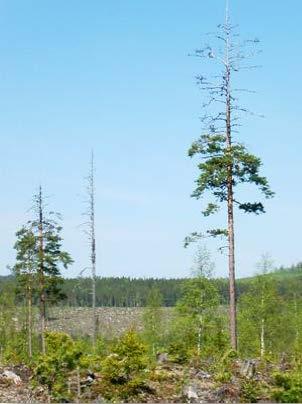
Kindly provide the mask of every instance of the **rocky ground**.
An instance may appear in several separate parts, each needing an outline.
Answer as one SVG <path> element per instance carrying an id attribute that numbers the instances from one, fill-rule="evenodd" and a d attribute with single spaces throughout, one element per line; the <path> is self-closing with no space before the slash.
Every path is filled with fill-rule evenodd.
<path id="1" fill-rule="evenodd" d="M 145 390 L 135 399 L 127 402 L 156 403 L 226 403 L 249 402 L 271 402 L 268 395 L 265 394 L 265 389 L 258 395 L 257 390 L 251 391 L 252 382 L 256 380 L 259 376 L 253 362 L 244 361 L 235 364 L 236 368 L 233 378 L 226 382 L 219 382 L 208 372 L 192 367 L 185 367 L 165 361 L 158 364 L 151 374 Z M 23 366 L 17 366 L 13 367 L 4 367 L 0 368 L 0 403 L 43 403 L 52 402 L 45 392 L 42 388 L 34 389 L 31 387 L 30 378 L 31 374 L 30 370 Z M 94 384 L 87 384 L 87 379 L 82 375 L 80 396 L 75 394 L 77 398 L 76 402 L 83 402 L 103 403 L 104 399 L 95 393 L 94 388 Z M 100 375 L 96 375 L 95 382 L 97 387 L 97 381 Z M 262 383 L 267 383 L 263 378 Z"/>
<path id="2" fill-rule="evenodd" d="M 12 367 L 4 367 L 0 368 L 0 403 L 45 403 L 50 401 L 43 389 L 39 389 L 33 390 L 30 384 L 30 377 L 31 373 L 27 367 L 21 366 L 16 366 Z"/>
<path id="3" fill-rule="evenodd" d="M 197 367 L 191 367 L 174 364 L 168 361 L 158 365 L 155 370 L 148 384 L 150 390 L 140 396 L 141 402 L 154 403 L 159 402 L 176 403 L 228 403 L 251 402 L 270 402 L 270 381 L 265 374 L 257 370 L 257 361 L 238 361 L 234 362 L 232 370 L 232 377 L 228 380 L 218 380 L 217 375 L 212 374 Z"/>

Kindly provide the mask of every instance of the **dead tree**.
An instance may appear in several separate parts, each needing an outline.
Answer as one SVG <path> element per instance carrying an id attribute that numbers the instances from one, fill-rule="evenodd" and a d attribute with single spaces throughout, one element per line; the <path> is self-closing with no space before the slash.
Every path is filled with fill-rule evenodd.
<path id="1" fill-rule="evenodd" d="M 87 228 L 86 232 L 88 236 L 90 251 L 91 277 L 91 284 L 92 306 L 92 311 L 93 333 L 92 337 L 93 339 L 93 346 L 95 347 L 97 337 L 98 327 L 97 323 L 96 298 L 96 245 L 95 222 L 95 175 L 94 156 L 94 152 L 91 153 L 90 170 L 87 179 L 88 208 L 86 215 L 88 217 Z"/>

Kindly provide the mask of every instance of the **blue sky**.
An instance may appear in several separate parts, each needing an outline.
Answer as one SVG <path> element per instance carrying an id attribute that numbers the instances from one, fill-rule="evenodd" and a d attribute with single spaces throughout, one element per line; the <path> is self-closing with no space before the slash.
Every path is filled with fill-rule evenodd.
<path id="1" fill-rule="evenodd" d="M 189 232 L 206 228 L 207 224 L 200 214 L 201 203 L 190 198 L 197 172 L 195 162 L 185 157 L 189 145 L 200 133 L 201 94 L 195 84 L 194 76 L 203 72 L 204 67 L 200 60 L 187 55 L 202 44 L 203 34 L 214 29 L 224 16 L 224 0 L 186 0 L 145 1 L 138 0 L 40 1 L 0 0 L 0 128 L 1 228 L 0 237 L 2 274 L 7 273 L 6 265 L 14 262 L 14 231 L 28 219 L 32 196 L 40 182 L 49 196 L 50 207 L 63 213 L 65 246 L 75 259 L 75 264 L 66 275 L 75 276 L 88 264 L 88 253 L 85 238 L 79 227 L 84 209 L 85 188 L 83 179 L 87 172 L 90 150 L 94 147 L 97 169 L 97 214 L 98 274 L 106 276 L 187 276 L 190 272 L 194 248 L 183 250 L 182 241 Z M 300 239 L 302 194 L 300 189 L 302 134 L 301 80 L 302 60 L 300 53 L 302 28 L 300 22 L 302 3 L 297 0 L 289 2 L 231 0 L 232 20 L 239 24 L 242 37 L 260 37 L 263 53 L 258 60 L 263 67 L 242 76 L 238 84 L 258 92 L 244 99 L 253 111 L 264 113 L 265 119 L 246 117 L 239 137 L 264 161 L 264 170 L 277 194 L 276 198 L 267 204 L 267 214 L 259 217 L 237 215 L 237 270 L 239 277 L 253 273 L 260 254 L 268 252 L 278 265 L 289 265 L 301 260 Z M 218 253 L 214 243 L 210 243 L 217 275 L 225 276 L 227 272 L 225 258 Z"/>

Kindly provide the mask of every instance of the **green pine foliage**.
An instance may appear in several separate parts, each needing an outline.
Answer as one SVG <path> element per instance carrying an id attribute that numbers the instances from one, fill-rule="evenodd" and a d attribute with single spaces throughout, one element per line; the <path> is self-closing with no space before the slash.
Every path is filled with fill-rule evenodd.
<path id="1" fill-rule="evenodd" d="M 61 234 L 62 228 L 56 221 L 51 213 L 49 218 L 44 218 L 43 223 L 43 276 L 47 300 L 52 303 L 56 303 L 64 297 L 61 287 L 63 280 L 61 273 L 62 270 L 67 268 L 73 261 L 69 253 L 62 249 L 62 244 L 63 240 Z M 13 272 L 16 277 L 17 283 L 17 288 L 19 295 L 26 296 L 30 287 L 34 296 L 37 296 L 39 285 L 39 276 L 41 257 L 41 252 L 39 248 L 39 222 L 35 220 L 27 222 L 27 225 L 22 227 L 16 234 L 17 239 L 14 247 L 16 251 L 16 263 L 13 268 Z"/>
<path id="2" fill-rule="evenodd" d="M 234 142 L 231 146 L 227 146 L 226 135 L 215 132 L 203 135 L 196 141 L 192 145 L 187 154 L 191 157 L 197 157 L 202 161 L 197 165 L 200 173 L 196 181 L 197 186 L 192 195 L 193 198 L 200 199 L 207 193 L 213 196 L 213 201 L 209 202 L 202 212 L 205 217 L 207 217 L 218 212 L 223 204 L 227 201 L 227 184 L 229 167 L 232 167 L 233 181 L 233 187 L 246 184 L 252 184 L 258 188 L 265 198 L 270 198 L 274 195 L 269 186 L 267 179 L 259 173 L 262 164 L 260 159 L 247 151 L 246 147 L 242 144 Z M 234 204 L 242 211 L 246 213 L 253 213 L 257 214 L 264 213 L 264 206 L 262 201 L 251 202 L 234 199 Z M 185 241 L 185 245 L 199 238 L 206 236 L 218 237 L 227 235 L 227 229 L 209 229 L 205 234 L 199 233 L 192 233 Z"/>
<path id="3" fill-rule="evenodd" d="M 291 371 L 281 373 L 277 373 L 274 375 L 275 387 L 273 390 L 273 397 L 277 402 L 288 403 L 302 403 L 302 368 L 298 368 Z"/>

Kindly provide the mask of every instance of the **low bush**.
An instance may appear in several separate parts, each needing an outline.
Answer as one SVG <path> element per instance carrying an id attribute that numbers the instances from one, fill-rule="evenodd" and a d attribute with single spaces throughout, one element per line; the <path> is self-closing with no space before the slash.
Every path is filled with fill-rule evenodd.
<path id="1" fill-rule="evenodd" d="M 76 369 L 83 354 L 80 344 L 77 344 L 71 337 L 66 334 L 58 332 L 46 332 L 45 337 L 47 352 L 45 355 L 41 355 L 36 359 L 33 370 L 34 382 L 46 386 L 53 398 L 59 401 L 63 401 L 71 399 L 68 392 L 68 376 L 72 371 Z"/>
<path id="2" fill-rule="evenodd" d="M 290 403 L 298 403 L 302 402 L 302 373 L 301 369 L 297 369 L 292 371 L 284 373 L 278 373 L 274 375 L 274 379 L 276 388 L 273 394 L 274 399 L 279 402 Z"/>
<path id="3" fill-rule="evenodd" d="M 110 353 L 101 363 L 101 378 L 94 390 L 104 399 L 112 401 L 125 400 L 131 397 L 137 397 L 146 387 L 146 382 L 148 374 L 148 350 L 146 346 L 139 335 L 133 331 L 127 331 L 111 348 Z"/>

